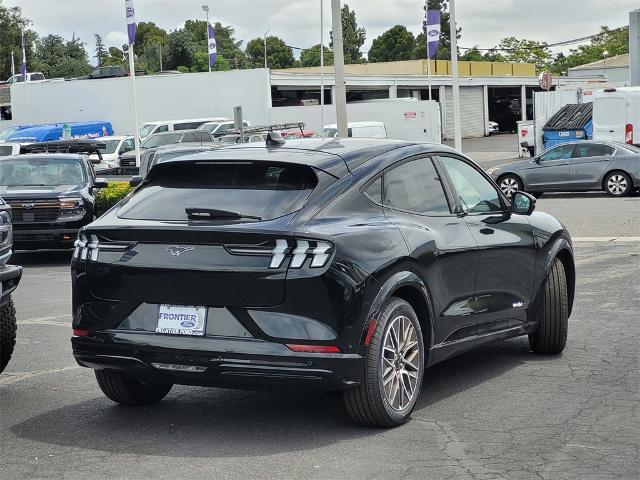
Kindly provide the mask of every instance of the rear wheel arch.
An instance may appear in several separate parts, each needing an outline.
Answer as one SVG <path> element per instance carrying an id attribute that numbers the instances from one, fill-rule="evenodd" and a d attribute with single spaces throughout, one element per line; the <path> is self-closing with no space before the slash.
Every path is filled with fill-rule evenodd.
<path id="1" fill-rule="evenodd" d="M 606 181 L 609 176 L 615 173 L 617 173 L 624 174 L 628 179 L 632 179 L 632 177 L 628 172 L 624 170 L 619 168 L 614 168 L 616 169 L 609 170 L 605 172 L 602 178 L 601 185 L 602 190 L 606 192 L 607 190 Z M 633 186 L 631 186 L 632 190 Z"/>
<path id="2" fill-rule="evenodd" d="M 417 286 L 411 285 L 404 285 L 394 290 L 390 296 L 400 298 L 408 302 L 414 310 L 418 318 L 423 336 L 423 340 L 425 347 L 425 363 L 427 359 L 432 337 L 431 330 L 432 324 L 430 307 L 430 303 L 427 299 L 425 292 L 421 291 Z"/>

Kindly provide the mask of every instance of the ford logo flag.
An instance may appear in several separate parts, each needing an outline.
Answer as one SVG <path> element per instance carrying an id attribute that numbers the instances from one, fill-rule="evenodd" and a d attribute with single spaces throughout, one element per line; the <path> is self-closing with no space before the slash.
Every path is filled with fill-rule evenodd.
<path id="1" fill-rule="evenodd" d="M 441 29 L 440 22 L 440 10 L 427 10 L 425 13 L 425 30 L 427 38 L 427 54 L 429 59 L 436 58 L 439 42 Z"/>
<path id="2" fill-rule="evenodd" d="M 208 23 L 208 44 L 209 62 L 209 66 L 212 67 L 216 64 L 217 56 L 217 46 L 215 36 L 214 28 Z"/>
<path id="3" fill-rule="evenodd" d="M 133 45 L 135 42 L 136 32 L 137 28 L 135 20 L 135 11 L 133 3 L 133 0 L 125 0 L 125 4 L 127 24 L 128 35 L 129 45 Z"/>

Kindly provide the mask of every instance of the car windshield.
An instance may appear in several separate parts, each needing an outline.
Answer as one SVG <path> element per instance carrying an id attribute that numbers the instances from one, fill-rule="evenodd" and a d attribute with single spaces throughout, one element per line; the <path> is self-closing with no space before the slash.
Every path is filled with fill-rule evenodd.
<path id="1" fill-rule="evenodd" d="M 148 182 L 124 205 L 119 214 L 121 218 L 148 220 L 175 221 L 189 221 L 187 210 L 193 208 L 223 210 L 268 220 L 289 214 L 300 209 L 317 184 L 317 178 L 312 169 L 306 166 L 286 164 L 244 163 L 238 164 L 193 162 L 183 163 L 158 164 L 149 173 Z"/>
<path id="2" fill-rule="evenodd" d="M 29 158 L 26 155 L 25 158 L 14 158 L 0 161 L 0 186 L 16 187 L 17 186 L 47 186 L 76 185 L 84 183 L 85 175 L 80 160 L 72 159 L 46 158 Z"/>
<path id="3" fill-rule="evenodd" d="M 182 134 L 180 133 L 176 133 L 174 134 L 151 135 L 141 143 L 141 148 L 151 148 L 174 143 L 178 143 Z"/>
<path id="4" fill-rule="evenodd" d="M 104 140 L 100 141 L 106 145 L 106 149 L 100 149 L 101 154 L 113 154 L 116 150 L 120 144 L 120 140 Z"/>
<path id="5" fill-rule="evenodd" d="M 156 128 L 156 124 L 146 124 L 141 126 L 139 130 L 141 139 L 142 138 L 144 138 L 151 134 L 154 129 Z"/>
<path id="6" fill-rule="evenodd" d="M 325 138 L 332 138 L 336 136 L 337 132 L 337 128 L 325 128 L 319 130 L 315 133 L 314 133 L 313 137 L 318 138 L 324 137 Z"/>
<path id="7" fill-rule="evenodd" d="M 7 140 L 9 136 L 19 130 L 18 129 L 17 127 L 9 127 L 0 132 L 0 140 Z"/>
<path id="8" fill-rule="evenodd" d="M 211 133 L 222 123 L 209 123 L 201 126 L 197 129 L 208 131 L 210 133 Z"/>

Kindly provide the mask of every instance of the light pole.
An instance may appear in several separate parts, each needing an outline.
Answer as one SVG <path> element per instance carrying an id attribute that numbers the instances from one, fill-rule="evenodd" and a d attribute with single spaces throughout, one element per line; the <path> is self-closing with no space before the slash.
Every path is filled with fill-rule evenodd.
<path id="1" fill-rule="evenodd" d="M 210 10 L 208 5 L 202 5 L 202 9 L 206 14 L 206 24 L 205 29 L 206 41 L 207 47 L 209 43 L 209 30 L 208 32 L 209 26 L 209 10 Z M 208 63 L 209 67 L 209 71 L 211 74 L 211 63 L 210 61 Z"/>
<path id="2" fill-rule="evenodd" d="M 605 81 L 607 80 L 606 67 L 606 58 L 609 52 L 607 51 L 609 50 L 604 50 L 602 54 L 603 58 L 603 75 L 605 79 Z"/>
<path id="3" fill-rule="evenodd" d="M 263 38 L 264 52 L 264 68 L 266 69 L 268 68 L 267 61 L 267 45 L 266 40 L 267 42 L 267 36 L 270 31 L 270 29 L 268 29 L 264 34 Z"/>

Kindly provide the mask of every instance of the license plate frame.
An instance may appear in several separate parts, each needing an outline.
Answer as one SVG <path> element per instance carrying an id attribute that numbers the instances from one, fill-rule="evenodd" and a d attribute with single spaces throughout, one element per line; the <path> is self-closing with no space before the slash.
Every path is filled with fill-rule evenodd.
<path id="1" fill-rule="evenodd" d="M 158 310 L 155 333 L 166 335 L 192 336 L 205 336 L 206 330 L 208 308 L 203 306 L 160 304 Z"/>

